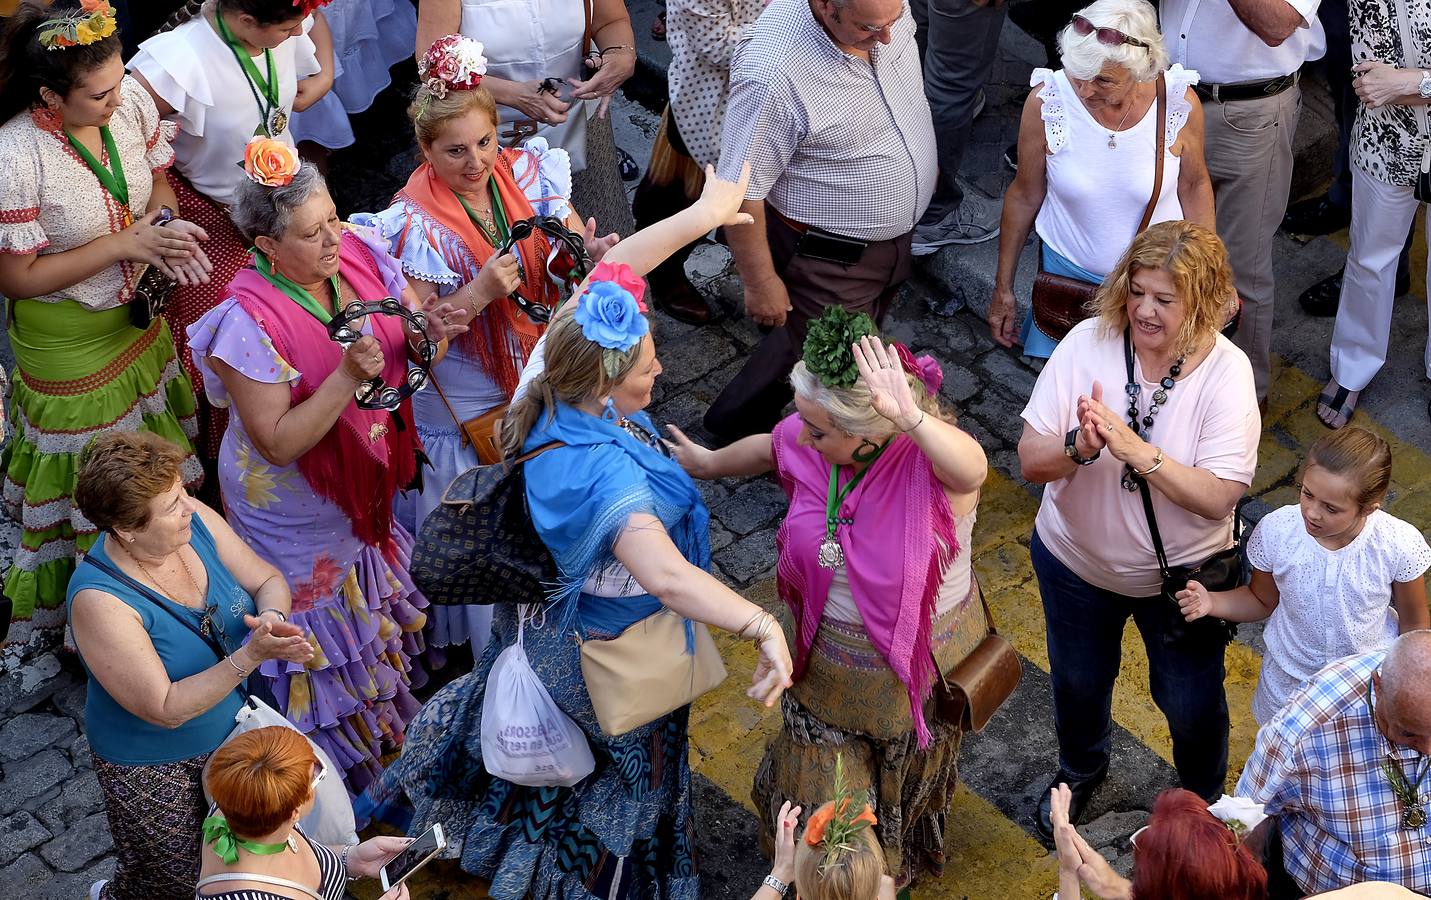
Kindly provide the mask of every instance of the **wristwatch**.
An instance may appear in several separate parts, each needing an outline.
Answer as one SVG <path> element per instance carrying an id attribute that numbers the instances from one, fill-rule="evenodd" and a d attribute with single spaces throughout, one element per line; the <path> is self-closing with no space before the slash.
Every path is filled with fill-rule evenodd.
<path id="1" fill-rule="evenodd" d="M 1076 440 L 1081 428 L 1074 428 L 1067 433 L 1065 437 L 1064 452 L 1067 457 L 1079 465 L 1084 466 L 1090 465 L 1098 459 L 1101 454 L 1101 450 L 1095 452 L 1091 457 L 1085 458 L 1081 457 L 1076 446 Z"/>
<path id="2" fill-rule="evenodd" d="M 1424 99 L 1431 99 L 1431 70 L 1422 70 L 1418 90 L 1419 96 Z"/>
<path id="3" fill-rule="evenodd" d="M 781 896 L 786 896 L 788 889 L 788 884 L 779 880 L 773 873 L 767 875 L 763 881 L 763 885 L 769 887 Z"/>

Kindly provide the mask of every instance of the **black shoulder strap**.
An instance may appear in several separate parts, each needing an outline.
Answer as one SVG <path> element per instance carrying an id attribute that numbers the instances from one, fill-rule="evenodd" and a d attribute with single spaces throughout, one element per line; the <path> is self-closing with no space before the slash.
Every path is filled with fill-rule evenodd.
<path id="1" fill-rule="evenodd" d="M 212 650 L 221 662 L 227 655 L 213 635 L 205 635 L 200 628 L 171 608 L 170 604 L 160 597 L 151 589 L 121 570 L 91 553 L 86 555 L 82 564 L 88 563 L 136 592 L 166 613 L 194 634 Z"/>
<path id="2" fill-rule="evenodd" d="M 1138 486 L 1160 569 L 1160 576 L 1165 580 L 1170 576 L 1170 568 L 1158 527 L 1151 495 L 1151 490 L 1145 479 L 1136 475 L 1131 475 Z M 1124 342 L 1127 384 L 1132 385 L 1137 384 L 1134 369 L 1131 329 L 1125 329 Z M 1240 512 L 1246 497 L 1238 501 L 1233 514 L 1233 532 L 1234 546 L 1240 542 L 1241 534 L 1241 519 Z M 1136 422 L 1132 426 L 1136 431 Z"/>

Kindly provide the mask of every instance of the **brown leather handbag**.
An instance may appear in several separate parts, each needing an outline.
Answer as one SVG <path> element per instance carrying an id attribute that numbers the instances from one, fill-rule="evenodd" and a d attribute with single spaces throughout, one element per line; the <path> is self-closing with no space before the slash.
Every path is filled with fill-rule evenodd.
<path id="1" fill-rule="evenodd" d="M 502 461 L 502 453 L 498 432 L 498 428 L 506 413 L 510 404 L 504 404 L 476 417 L 464 420 L 459 417 L 442 390 L 436 378 L 430 375 L 429 381 L 435 389 L 447 410 L 459 427 L 462 443 L 473 447 L 477 454 L 480 465 L 491 465 Z"/>
<path id="2" fill-rule="evenodd" d="M 988 603 L 976 581 L 980 601 L 988 627 L 988 633 L 977 647 L 946 674 L 941 674 L 942 686 L 939 707 L 946 720 L 960 720 L 965 730 L 982 731 L 992 716 L 1013 694 L 1022 677 L 1022 665 L 1018 654 L 1007 639 L 997 633 Z"/>
<path id="3" fill-rule="evenodd" d="M 1049 273 L 1043 270 L 1040 253 L 1040 266 L 1034 282 L 1031 296 L 1034 324 L 1041 333 L 1060 342 L 1074 326 L 1092 314 L 1092 304 L 1100 285 Z M 1148 227 L 1160 196 L 1163 177 L 1166 133 L 1166 82 L 1162 73 L 1157 78 L 1155 175 L 1152 192 L 1135 235 L 1140 234 Z"/>

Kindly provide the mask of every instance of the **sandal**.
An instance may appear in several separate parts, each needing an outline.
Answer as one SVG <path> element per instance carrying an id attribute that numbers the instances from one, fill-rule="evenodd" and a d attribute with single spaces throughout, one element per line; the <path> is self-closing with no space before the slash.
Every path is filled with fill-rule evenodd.
<path id="1" fill-rule="evenodd" d="M 653 40 L 664 42 L 667 38 L 666 11 L 662 10 L 657 16 L 653 22 L 650 31 L 651 36 Z"/>
<path id="2" fill-rule="evenodd" d="M 1325 426 L 1332 429 L 1339 429 L 1348 424 L 1358 403 L 1360 391 L 1350 391 L 1332 380 L 1328 384 L 1318 399 L 1316 414 L 1320 422 Z M 1335 393 L 1329 393 L 1334 386 Z"/>

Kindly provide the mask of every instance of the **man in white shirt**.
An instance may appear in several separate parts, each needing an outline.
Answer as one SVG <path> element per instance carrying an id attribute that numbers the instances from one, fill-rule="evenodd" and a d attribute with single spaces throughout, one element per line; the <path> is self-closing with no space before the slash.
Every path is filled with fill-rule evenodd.
<path id="1" fill-rule="evenodd" d="M 1241 322 L 1234 340 L 1247 353 L 1253 366 L 1259 400 L 1265 405 L 1270 378 L 1270 341 L 1273 324 L 1274 284 L 1271 246 L 1287 206 L 1293 161 L 1292 142 L 1301 106 L 1298 72 L 1304 62 L 1322 57 L 1325 47 L 1324 31 L 1316 15 L 1320 0 L 1160 0 L 1161 29 L 1172 61 L 1199 72 L 1202 80 L 1195 88 L 1204 105 L 1205 157 L 1215 191 L 1217 230 L 1227 247 L 1237 290 L 1244 301 Z"/>

